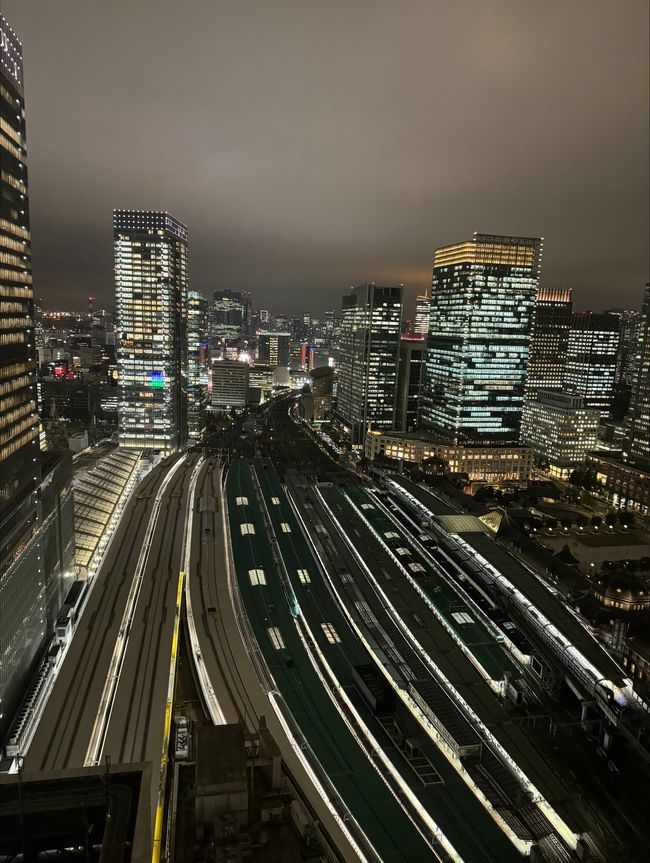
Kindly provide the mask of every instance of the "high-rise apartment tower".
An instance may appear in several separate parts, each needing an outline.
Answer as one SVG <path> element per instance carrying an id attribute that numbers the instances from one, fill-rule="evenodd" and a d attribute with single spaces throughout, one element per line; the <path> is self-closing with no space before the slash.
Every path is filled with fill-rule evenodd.
<path id="1" fill-rule="evenodd" d="M 184 444 L 187 431 L 186 389 L 187 385 L 187 346 L 188 234 L 186 226 L 167 212 L 151 211 L 116 210 L 113 217 L 117 327 L 117 356 L 119 380 L 119 446 L 135 449 L 151 449 L 167 453 L 174 452 Z"/>

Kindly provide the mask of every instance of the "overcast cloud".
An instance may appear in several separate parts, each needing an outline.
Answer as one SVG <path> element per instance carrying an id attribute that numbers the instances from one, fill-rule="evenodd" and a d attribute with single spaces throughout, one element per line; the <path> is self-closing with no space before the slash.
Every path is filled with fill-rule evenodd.
<path id="1" fill-rule="evenodd" d="M 433 248 L 469 237 L 474 230 L 544 236 L 543 283 L 575 287 L 576 307 L 597 309 L 613 303 L 638 307 L 648 268 L 648 0 L 465 0 L 355 0 L 0 0 L 0 7 L 24 43 L 35 289 L 49 308 L 82 307 L 87 294 L 97 294 L 99 304 L 112 305 L 112 208 L 168 209 L 190 226 L 191 285 L 206 292 L 225 288 L 254 290 L 254 305 L 289 312 L 337 307 L 347 286 L 365 281 L 405 282 L 413 294 L 429 284 Z"/>

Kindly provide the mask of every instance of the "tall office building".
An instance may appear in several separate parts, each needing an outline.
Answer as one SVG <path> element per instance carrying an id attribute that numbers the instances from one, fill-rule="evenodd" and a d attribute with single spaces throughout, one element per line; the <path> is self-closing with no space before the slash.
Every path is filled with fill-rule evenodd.
<path id="1" fill-rule="evenodd" d="M 192 441 L 200 440 L 205 430 L 205 414 L 208 396 L 208 365 L 207 332 L 208 303 L 205 295 L 198 291 L 189 290 L 188 294 L 187 311 L 187 414 L 188 438 Z"/>
<path id="2" fill-rule="evenodd" d="M 427 336 L 429 332 L 429 324 L 431 301 L 430 295 L 426 291 L 425 294 L 416 296 L 416 305 L 415 316 L 413 324 L 413 334 L 419 336 Z"/>
<path id="3" fill-rule="evenodd" d="M 629 443 L 628 455 L 630 459 L 637 460 L 645 464 L 650 462 L 650 282 L 645 287 L 641 314 L 636 329 L 636 333 L 630 407 L 628 415 Z"/>
<path id="4" fill-rule="evenodd" d="M 402 336 L 400 346 L 397 391 L 395 429 L 408 432 L 415 431 L 418 422 L 420 397 L 423 374 L 426 358 L 426 336 Z"/>
<path id="5" fill-rule="evenodd" d="M 233 340 L 241 337 L 245 326 L 246 306 L 246 301 L 243 293 L 225 290 L 223 291 L 215 291 L 213 295 L 213 301 L 210 318 L 210 338 L 216 340 Z"/>
<path id="6" fill-rule="evenodd" d="M 186 395 L 187 373 L 187 334 L 188 228 L 168 212 L 116 210 L 113 217 L 117 327 L 117 357 L 119 380 L 119 445 L 131 449 L 151 449 L 167 453 L 174 452 L 184 444 L 187 431 Z"/>
<path id="7" fill-rule="evenodd" d="M 243 409 L 246 405 L 248 400 L 249 378 L 249 367 L 247 363 L 228 360 L 220 360 L 213 363 L 212 370 L 212 396 L 211 400 L 213 408 L 230 409 Z"/>
<path id="8" fill-rule="evenodd" d="M 290 333 L 270 332 L 258 333 L 258 362 L 273 366 L 289 366 L 289 361 L 291 337 Z"/>
<path id="9" fill-rule="evenodd" d="M 22 45 L 6 20 L 0 13 L 0 162 L 2 169 L 0 181 L 0 738 L 42 645 L 46 627 L 46 591 L 39 531 L 38 494 L 41 472 L 35 352 L 34 309 L 31 268 L 31 250 L 22 59 Z"/>
<path id="10" fill-rule="evenodd" d="M 342 308 L 342 324 L 336 418 L 354 446 L 363 446 L 368 428 L 389 429 L 394 428 L 403 294 L 403 287 L 384 287 L 371 284 L 353 289 L 350 294 L 343 297 Z"/>
<path id="11" fill-rule="evenodd" d="M 611 410 L 614 394 L 614 384 L 620 335 L 618 318 L 613 315 L 588 312 L 572 314 L 566 363 L 565 387 L 582 396 L 586 407 L 599 410 L 602 417 L 608 416 Z"/>
<path id="12" fill-rule="evenodd" d="M 620 389 L 631 388 L 634 372 L 634 366 L 636 342 L 636 332 L 640 322 L 640 312 L 636 310 L 619 308 L 606 309 L 604 313 L 613 315 L 618 318 L 620 335 L 615 377 L 615 388 Z"/>
<path id="13" fill-rule="evenodd" d="M 542 247 L 542 239 L 481 234 L 476 233 L 470 241 L 437 249 L 434 256 L 429 337 L 420 418 L 422 425 L 440 434 L 452 443 L 510 443 L 518 440 L 530 341 L 533 310 L 538 289 Z"/>
<path id="14" fill-rule="evenodd" d="M 550 288 L 539 286 L 534 307 L 529 354 L 525 385 L 525 398 L 534 398 L 540 389 L 551 390 L 560 390 L 563 386 L 572 310 L 572 292 L 570 288 Z"/>
<path id="15" fill-rule="evenodd" d="M 242 292 L 243 306 L 242 336 L 250 336 L 254 334 L 252 325 L 253 315 L 253 303 L 252 294 L 250 291 Z"/>

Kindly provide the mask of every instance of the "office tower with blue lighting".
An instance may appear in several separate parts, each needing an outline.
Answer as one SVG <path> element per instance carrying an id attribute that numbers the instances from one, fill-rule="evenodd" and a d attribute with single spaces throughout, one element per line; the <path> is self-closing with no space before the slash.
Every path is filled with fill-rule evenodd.
<path id="1" fill-rule="evenodd" d="M 476 233 L 469 241 L 437 249 L 434 256 L 429 337 L 420 415 L 420 424 L 454 444 L 497 444 L 518 442 L 530 342 L 533 311 L 539 284 L 542 249 L 542 239 Z"/>
<path id="2" fill-rule="evenodd" d="M 187 434 L 187 305 L 188 283 L 188 232 L 186 226 L 169 213 L 160 211 L 115 210 L 113 220 L 117 324 L 116 331 L 119 386 L 119 446 L 131 449 L 151 449 L 165 454 L 177 451 L 185 442 Z"/>
<path id="3" fill-rule="evenodd" d="M 371 429 L 393 429 L 395 421 L 403 294 L 403 287 L 387 287 L 369 284 L 352 289 L 342 300 L 342 322 L 336 410 L 335 419 L 354 447 L 363 446 L 367 431 Z"/>

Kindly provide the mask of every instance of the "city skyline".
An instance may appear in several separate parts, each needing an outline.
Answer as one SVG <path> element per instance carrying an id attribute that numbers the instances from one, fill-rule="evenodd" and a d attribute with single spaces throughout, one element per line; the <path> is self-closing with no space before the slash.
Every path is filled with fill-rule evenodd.
<path id="1" fill-rule="evenodd" d="M 459 231 L 433 254 L 430 283 L 410 297 L 400 280 L 358 281 L 335 300 L 314 285 L 332 272 L 314 256 L 300 294 L 301 313 L 288 315 L 299 270 L 292 268 L 280 308 L 266 293 L 271 282 L 244 291 L 191 279 L 195 237 L 214 229 L 213 262 L 222 251 L 219 219 L 186 219 L 189 207 L 150 202 L 137 183 L 118 199 L 112 218 L 114 313 L 95 286 L 83 294 L 83 312 L 47 310 L 33 290 L 31 216 L 49 213 L 37 190 L 43 152 L 32 155 L 22 44 L 2 11 L 0 23 L 0 859 L 33 863 L 61 859 L 123 863 L 260 859 L 403 863 L 617 863 L 650 860 L 646 810 L 650 773 L 650 282 L 640 310 L 628 308 L 619 284 L 593 313 L 573 308 L 573 289 L 544 285 L 547 250 L 543 236 Z M 171 161 L 198 213 L 207 198 L 195 186 L 201 159 L 174 159 L 174 144 L 202 89 L 174 98 L 186 74 L 182 46 L 207 1 L 179 11 L 160 1 L 143 34 L 138 24 L 142 3 L 122 19 L 119 37 L 147 60 L 149 38 L 165 61 L 164 111 L 145 87 L 149 66 L 121 95 L 165 151 L 139 166 L 126 125 L 122 150 L 104 158 L 155 183 L 162 161 Z M 104 260 L 88 240 L 97 187 L 88 181 L 89 199 L 72 186 L 58 202 L 63 226 L 70 201 L 76 222 L 60 251 L 73 271 L 86 255 L 100 272 Z M 57 91 L 92 128 L 82 89 L 103 63 L 94 53 L 79 63 L 80 86 Z M 112 9 L 62 0 L 79 18 L 76 46 L 96 47 L 82 38 L 85 12 L 107 39 Z M 271 20 L 298 37 L 304 8 L 277 0 Z M 301 193 L 318 199 L 316 184 L 283 196 L 273 226 L 288 229 Z M 356 195 L 367 216 L 355 228 L 375 232 L 375 192 L 384 193 L 388 177 Z M 500 69 L 503 28 L 488 14 L 491 72 Z M 298 262 L 320 213 L 291 228 Z M 311 8 L 308 20 L 326 31 L 335 2 Z M 335 229 L 362 253 L 365 247 L 346 215 Z M 387 18 L 379 0 L 363 23 L 377 31 Z M 374 76 L 377 60 L 360 53 L 351 69 Z M 79 177 L 103 151 L 104 143 L 91 142 Z M 262 262 L 235 245 L 243 273 Z M 264 62 L 240 37 L 236 40 L 249 66 Z M 54 196 L 60 175 L 69 180 L 63 161 L 47 174 Z M 50 36 L 66 60 L 67 40 L 54 29 Z M 112 132 L 125 118 L 105 105 Z M 287 155 L 272 137 L 267 144 L 279 162 Z M 412 47 L 403 30 L 394 35 L 409 57 Z M 399 24 L 416 20 L 401 3 Z M 210 5 L 223 25 L 230 10 Z M 332 253 L 332 268 L 345 265 L 345 255 Z M 621 257 L 601 245 L 613 268 Z M 192 148 L 204 142 L 189 124 Z M 33 260 L 48 262 L 35 240 Z M 319 58 L 317 39 L 304 55 Z M 179 52 L 164 51 L 170 35 Z"/>
<path id="2" fill-rule="evenodd" d="M 128 12 L 133 41 L 121 37 L 121 2 L 103 10 L 101 45 L 94 19 L 75 1 L 57 9 L 6 0 L 2 8 L 26 45 L 28 100 L 36 290 L 46 307 L 82 307 L 89 293 L 102 305 L 112 304 L 111 248 L 105 233 L 114 206 L 166 209 L 179 214 L 192 231 L 191 287 L 210 295 L 215 290 L 254 290 L 259 305 L 291 312 L 306 306 L 305 293 L 328 309 L 349 284 L 405 284 L 409 301 L 429 286 L 432 251 L 476 230 L 545 237 L 544 286 L 574 288 L 574 308 L 600 310 L 614 291 L 622 304 L 637 309 L 647 276 L 646 7 L 632 1 L 624 17 L 608 4 L 591 4 L 588 30 L 581 10 L 557 6 L 521 13 L 517 4 L 471 14 L 461 7 L 442 16 L 425 4 L 415 4 L 409 16 L 385 7 L 372 17 L 331 4 L 319 25 L 297 5 L 282 3 L 255 15 L 200 3 L 189 18 L 170 6 L 147 16 L 148 3 Z M 161 126 L 162 99 L 183 106 L 175 122 Z M 48 62 L 51 33 L 56 33 L 60 63 Z M 173 80 L 155 88 L 172 56 Z M 230 48 L 244 38 L 249 49 L 236 56 Z M 410 49 L 396 55 L 392 32 Z M 119 68 L 113 64 L 115 41 L 121 41 Z M 88 50 L 94 61 L 78 73 Z M 70 100 L 56 98 L 66 91 L 76 95 Z"/>

